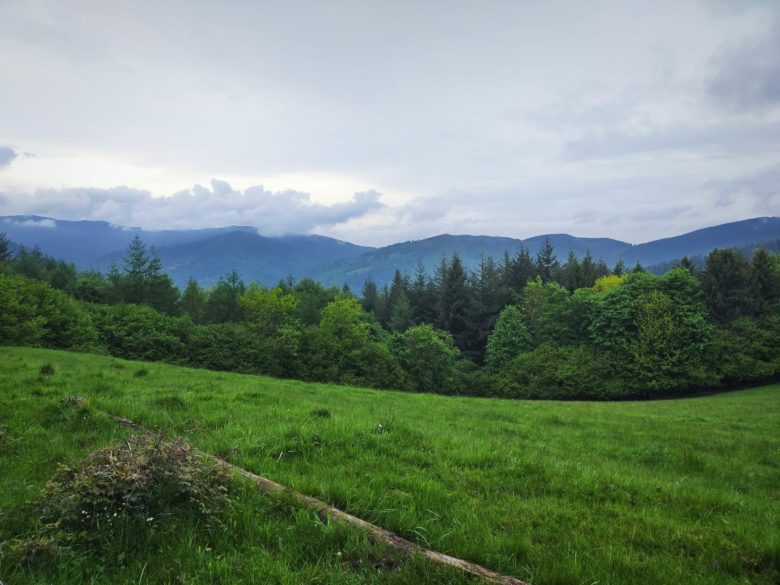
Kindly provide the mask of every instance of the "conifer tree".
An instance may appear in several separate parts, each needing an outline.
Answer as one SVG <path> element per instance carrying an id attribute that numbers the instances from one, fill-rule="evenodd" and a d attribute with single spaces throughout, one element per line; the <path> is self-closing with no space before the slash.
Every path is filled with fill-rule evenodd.
<path id="1" fill-rule="evenodd" d="M 546 238 L 544 244 L 537 254 L 536 261 L 536 270 L 538 275 L 541 276 L 543 283 L 548 283 L 554 281 L 560 266 L 558 259 L 555 255 L 553 246 L 550 239 Z"/>

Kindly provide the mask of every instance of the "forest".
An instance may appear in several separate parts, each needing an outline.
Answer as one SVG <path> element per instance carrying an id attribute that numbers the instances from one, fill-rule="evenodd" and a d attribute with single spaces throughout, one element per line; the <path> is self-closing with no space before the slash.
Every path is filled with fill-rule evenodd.
<path id="1" fill-rule="evenodd" d="M 230 272 L 208 290 L 191 280 L 182 292 L 173 283 L 153 251 L 137 238 L 130 244 L 122 263 L 105 273 L 78 271 L 74 265 L 25 248 L 12 253 L 8 239 L 0 236 L 0 344 L 59 348 L 227 371 L 381 388 L 448 394 L 551 399 L 617 399 L 674 396 L 773 379 L 780 373 L 780 256 L 765 250 L 714 249 L 705 259 L 703 269 L 684 257 L 660 277 L 639 266 L 608 265 L 587 255 L 580 260 L 572 252 L 561 262 L 549 241 L 535 257 L 522 247 L 497 259 L 484 257 L 475 271 L 466 270 L 457 254 L 443 259 L 432 275 L 421 266 L 413 275 L 397 271 L 390 285 L 381 287 L 369 279 L 358 293 L 347 288 L 325 287 L 310 279 L 287 279 L 272 288 L 244 282 L 238 272 Z"/>

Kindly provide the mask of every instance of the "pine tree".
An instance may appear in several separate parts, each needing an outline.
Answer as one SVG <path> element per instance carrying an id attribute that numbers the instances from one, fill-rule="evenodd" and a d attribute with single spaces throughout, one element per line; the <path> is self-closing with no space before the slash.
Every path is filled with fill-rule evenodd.
<path id="1" fill-rule="evenodd" d="M 558 259 L 555 255 L 553 245 L 549 238 L 546 238 L 544 244 L 537 254 L 536 263 L 536 270 L 538 275 L 541 276 L 543 282 L 548 283 L 554 281 L 560 266 Z"/>
<path id="2" fill-rule="evenodd" d="M 571 292 L 583 286 L 584 277 L 583 272 L 583 268 L 580 263 L 573 250 L 570 249 L 566 263 L 559 269 L 560 284 L 566 288 Z"/>
<path id="3" fill-rule="evenodd" d="M 502 268 L 504 275 L 504 281 L 505 285 L 517 293 L 521 292 L 530 280 L 537 276 L 536 268 L 527 247 L 521 245 L 516 254 L 509 262 L 505 262 Z"/>
<path id="4" fill-rule="evenodd" d="M 754 254 L 751 263 L 751 280 L 752 296 L 756 302 L 756 313 L 761 314 L 767 312 L 770 308 L 774 306 L 780 297 L 780 271 L 776 266 L 771 255 L 761 248 L 758 248 Z"/>
<path id="5" fill-rule="evenodd" d="M 201 323 L 204 321 L 206 305 L 206 295 L 197 282 L 192 278 L 190 278 L 185 289 L 181 299 L 181 305 L 183 313 L 189 316 L 194 323 Z"/>
<path id="6" fill-rule="evenodd" d="M 437 327 L 451 333 L 457 344 L 462 350 L 467 343 L 469 318 L 471 311 L 471 293 L 469 289 L 467 277 L 461 258 L 458 254 L 454 254 L 450 262 L 444 258 L 437 273 L 438 310 Z"/>
<path id="7" fill-rule="evenodd" d="M 397 299 L 392 307 L 391 313 L 389 319 L 388 325 L 390 330 L 395 332 L 402 333 L 411 327 L 414 323 L 414 310 L 405 293 Z"/>
<path id="8" fill-rule="evenodd" d="M 240 321 L 242 316 L 242 310 L 239 301 L 240 296 L 246 291 L 246 286 L 237 271 L 233 270 L 228 274 L 220 278 L 217 284 L 210 290 L 206 304 L 205 317 L 206 322 L 211 323 L 236 322 Z"/>
<path id="9" fill-rule="evenodd" d="M 370 278 L 364 282 L 361 294 L 361 304 L 366 312 L 376 314 L 379 292 L 376 283 Z"/>
<path id="10" fill-rule="evenodd" d="M 690 260 L 688 256 L 685 256 L 680 260 L 679 267 L 683 268 L 695 275 L 697 274 L 697 270 L 695 265 L 692 260 Z"/>
<path id="11" fill-rule="evenodd" d="M 176 312 L 179 299 L 179 292 L 168 275 L 163 270 L 161 262 L 153 247 L 151 253 L 147 253 L 146 246 L 137 234 L 128 246 L 123 262 L 121 270 L 113 264 L 109 274 L 109 280 L 113 289 L 113 295 L 118 302 L 129 303 L 146 304 L 157 310 L 171 314 Z"/>
<path id="12" fill-rule="evenodd" d="M 600 276 L 598 273 L 598 266 L 594 262 L 590 251 L 587 250 L 581 264 L 582 270 L 582 279 L 579 288 L 589 288 L 593 286 L 596 279 Z"/>
<path id="13" fill-rule="evenodd" d="M 626 268 L 624 262 L 622 258 L 620 258 L 615 265 L 614 269 L 612 270 L 612 274 L 616 276 L 623 276 L 626 272 Z"/>
<path id="14" fill-rule="evenodd" d="M 738 251 L 731 249 L 715 249 L 708 255 L 702 279 L 705 301 L 714 319 L 722 323 L 726 323 L 739 317 L 752 315 L 755 310 L 755 301 L 751 289 L 751 265 Z"/>

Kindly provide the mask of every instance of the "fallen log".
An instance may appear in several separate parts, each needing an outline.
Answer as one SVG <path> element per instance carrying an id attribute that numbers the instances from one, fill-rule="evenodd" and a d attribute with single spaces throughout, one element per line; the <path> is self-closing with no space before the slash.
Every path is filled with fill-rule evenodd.
<path id="1" fill-rule="evenodd" d="M 488 582 L 503 585 L 530 585 L 525 582 L 510 576 L 506 576 L 476 564 L 425 548 L 398 535 L 341 510 L 313 497 L 301 493 L 268 479 L 236 466 L 205 452 L 204 456 L 229 469 L 235 473 L 254 482 L 257 487 L 268 494 L 283 493 L 290 495 L 297 501 L 313 509 L 322 517 L 344 522 L 368 532 L 369 537 L 374 541 L 383 543 L 394 549 L 410 554 L 416 554 L 424 557 L 433 562 L 458 569 L 479 577 Z"/>
<path id="2" fill-rule="evenodd" d="M 249 480 L 265 494 L 286 494 L 304 505 L 313 509 L 322 519 L 331 519 L 349 524 L 367 532 L 370 539 L 411 555 L 419 555 L 435 563 L 454 568 L 478 577 L 487 582 L 499 585 L 529 585 L 528 583 L 511 576 L 506 576 L 471 562 L 425 548 L 396 534 L 332 506 L 316 498 L 303 494 L 283 485 L 234 465 L 210 453 L 196 450 L 199 455 L 224 467 L 237 475 Z M 143 427 L 132 420 L 104 412 L 109 417 L 120 425 L 141 431 Z M 86 403 L 82 398 L 80 404 Z"/>

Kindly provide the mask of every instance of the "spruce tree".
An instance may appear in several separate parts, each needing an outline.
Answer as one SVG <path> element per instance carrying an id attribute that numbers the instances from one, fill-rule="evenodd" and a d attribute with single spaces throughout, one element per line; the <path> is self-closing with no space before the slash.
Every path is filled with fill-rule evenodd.
<path id="1" fill-rule="evenodd" d="M 546 238 L 544 244 L 537 254 L 536 263 L 536 270 L 538 275 L 541 276 L 543 283 L 553 282 L 555 279 L 560 266 L 558 259 L 555 255 L 553 246 L 550 239 Z"/>

